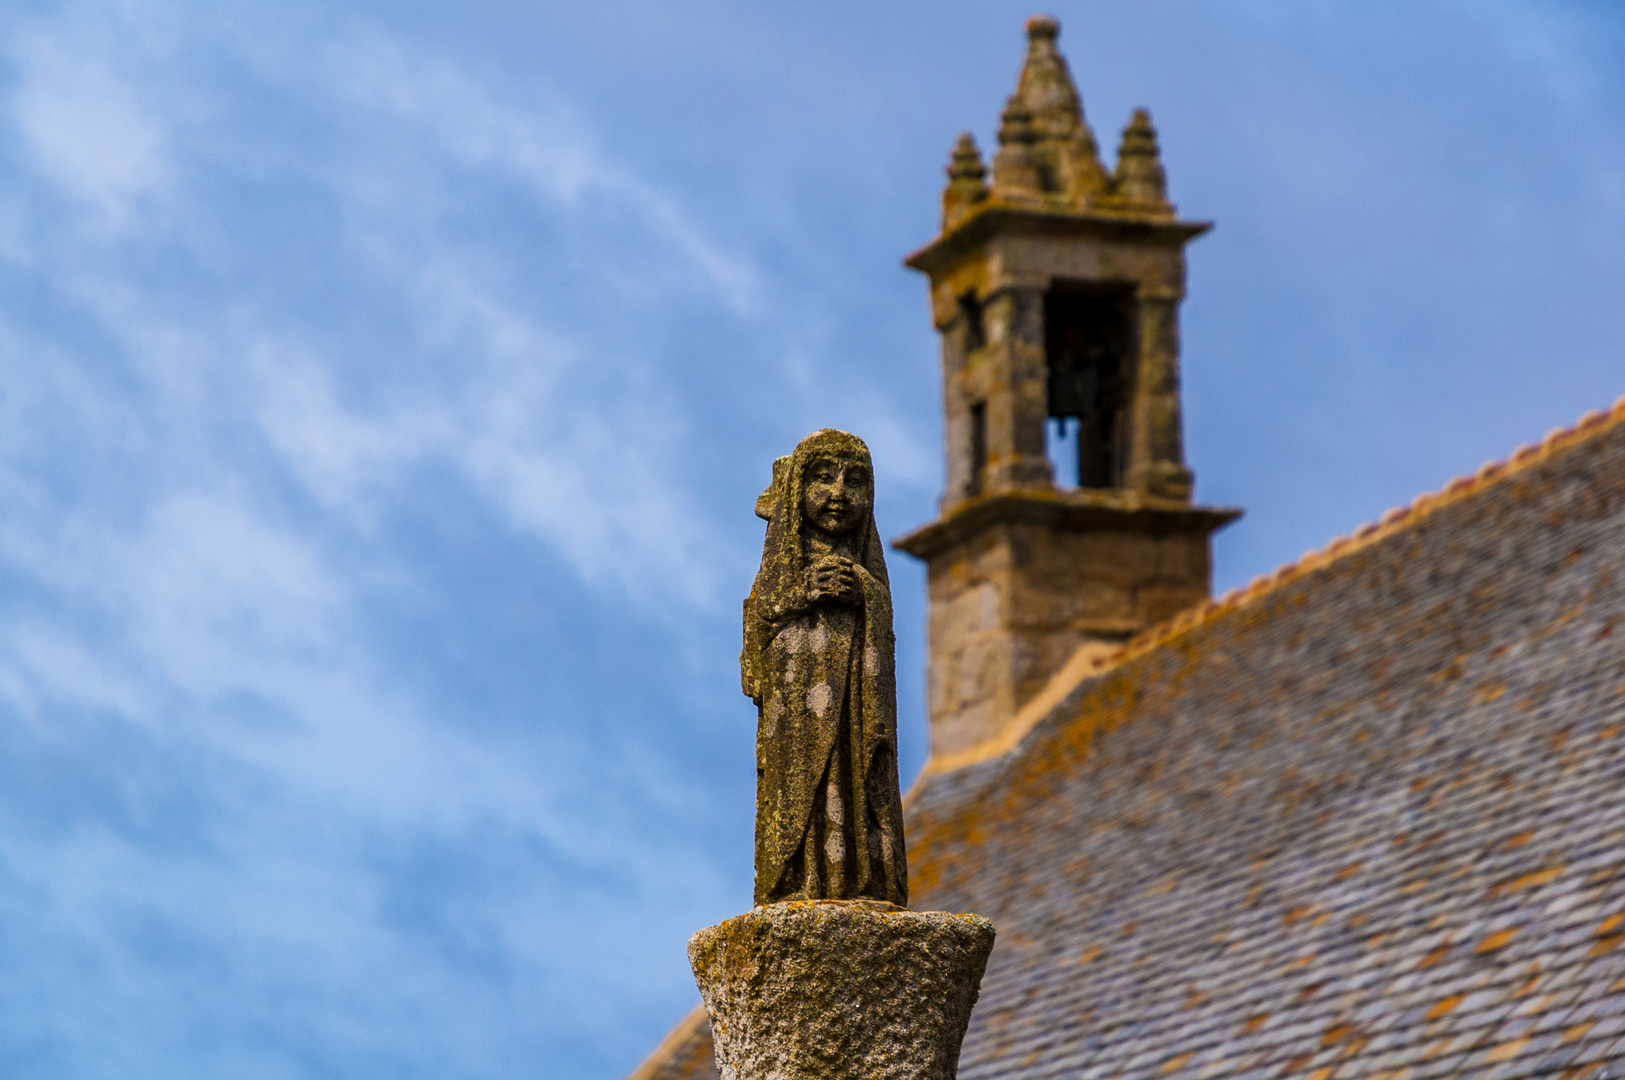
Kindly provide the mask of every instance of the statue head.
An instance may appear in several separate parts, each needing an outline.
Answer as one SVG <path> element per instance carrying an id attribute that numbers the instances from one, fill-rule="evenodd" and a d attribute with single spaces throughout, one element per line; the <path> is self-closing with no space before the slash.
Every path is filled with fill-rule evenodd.
<path id="1" fill-rule="evenodd" d="M 800 476 L 802 496 L 801 509 L 805 521 L 815 529 L 830 535 L 846 535 L 865 522 L 873 509 L 874 495 L 872 467 L 867 449 L 856 437 L 847 436 L 856 447 L 844 446 L 829 440 L 811 450 L 806 459 Z"/>
<path id="2" fill-rule="evenodd" d="M 791 454 L 774 462 L 772 485 L 757 499 L 756 513 L 769 521 L 761 569 L 753 592 L 766 616 L 773 617 L 801 592 L 805 564 L 803 536 L 843 537 L 852 545 L 853 557 L 881 582 L 887 581 L 882 548 L 875 525 L 873 465 L 867 445 L 854 434 L 826 428 L 806 436 Z"/>
<path id="3" fill-rule="evenodd" d="M 799 509 L 799 516 L 818 530 L 835 536 L 848 533 L 862 524 L 874 508 L 873 467 L 868 448 L 861 438 L 835 429 L 822 429 L 804 438 L 793 453 L 774 460 L 772 482 L 757 499 L 754 512 L 769 523 L 785 509 Z M 799 521 L 793 525 L 780 521 L 799 534 Z"/>

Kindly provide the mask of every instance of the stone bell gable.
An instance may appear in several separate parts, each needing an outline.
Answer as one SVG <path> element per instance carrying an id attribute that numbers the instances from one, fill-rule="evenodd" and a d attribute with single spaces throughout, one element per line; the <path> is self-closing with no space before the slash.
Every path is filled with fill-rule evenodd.
<path id="1" fill-rule="evenodd" d="M 1058 42 L 1054 18 L 1029 19 L 1027 58 L 1003 114 L 990 182 L 972 137 L 962 134 L 950 157 L 940 236 L 905 261 L 930 279 L 931 312 L 941 338 L 947 462 L 940 518 L 896 542 L 929 566 L 930 749 L 934 758 L 961 755 L 998 741 L 1018 713 L 1080 649 L 1108 649 L 1210 596 L 1210 535 L 1240 512 L 1192 505 L 1193 473 L 1183 460 L 1178 309 L 1185 287 L 1184 245 L 1211 226 L 1175 217 L 1148 112 L 1138 110 L 1124 132 L 1114 172 L 1105 170 Z M 1072 435 L 1059 479 L 1046 448 L 1046 428 Z"/>

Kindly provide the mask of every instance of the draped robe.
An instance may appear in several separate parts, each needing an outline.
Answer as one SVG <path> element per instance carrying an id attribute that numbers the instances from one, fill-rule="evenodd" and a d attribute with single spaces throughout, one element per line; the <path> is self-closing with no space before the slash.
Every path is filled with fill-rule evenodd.
<path id="1" fill-rule="evenodd" d="M 809 600 L 807 589 L 808 566 L 824 551 L 803 518 L 803 472 L 820 455 L 869 465 L 868 449 L 857 437 L 826 429 L 805 438 L 791 457 L 775 463 L 775 483 L 757 504 L 769 521 L 762 565 L 745 606 L 745 646 L 741 658 L 744 689 L 758 703 L 755 903 L 759 905 L 790 899 L 874 899 L 907 904 L 907 872 L 896 758 L 895 650 L 889 584 L 872 510 L 846 539 L 862 602 L 855 606 L 831 599 Z"/>

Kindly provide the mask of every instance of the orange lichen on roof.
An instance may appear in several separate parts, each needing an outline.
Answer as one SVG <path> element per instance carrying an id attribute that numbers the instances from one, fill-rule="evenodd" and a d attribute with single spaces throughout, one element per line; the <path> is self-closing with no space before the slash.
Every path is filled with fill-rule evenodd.
<path id="1" fill-rule="evenodd" d="M 1435 966 L 1445 958 L 1453 947 L 1450 943 L 1446 943 L 1436 947 L 1422 958 L 1417 965 L 1417 970 L 1424 970 Z"/>
<path id="2" fill-rule="evenodd" d="M 996 738 L 959 753 L 928 758 L 915 785 L 930 775 L 948 772 L 1007 754 L 1085 680 L 1103 675 L 1136 656 L 1162 646 L 1177 646 L 1195 629 L 1223 615 L 1253 607 L 1280 587 L 1349 557 L 1395 533 L 1415 527 L 1436 512 L 1491 485 L 1513 477 L 1561 451 L 1625 422 L 1625 396 L 1618 398 L 1609 411 L 1588 411 L 1572 426 L 1554 429 L 1538 444 L 1524 444 L 1505 460 L 1485 462 L 1472 476 L 1457 476 L 1441 490 L 1420 494 L 1408 505 L 1389 509 L 1376 522 L 1364 524 L 1354 531 L 1252 580 L 1248 585 L 1193 607 L 1141 633 L 1115 651 L 1103 652 L 1097 642 L 1082 646 Z"/>
<path id="3" fill-rule="evenodd" d="M 1550 884 L 1560 875 L 1564 867 L 1559 865 L 1518 876 L 1495 884 L 1488 890 L 1487 897 L 1493 898 Z"/>
<path id="4" fill-rule="evenodd" d="M 1323 1034 L 1320 1041 L 1320 1046 L 1325 1049 L 1347 1040 L 1356 1033 L 1356 1025 L 1344 1022 L 1335 1024 L 1327 1029 Z"/>
<path id="5" fill-rule="evenodd" d="M 1434 1005 L 1425 1015 L 1425 1019 L 1430 1021 L 1438 1019 L 1447 1015 L 1451 1012 L 1465 1000 L 1467 995 L 1463 993 L 1457 993 L 1443 999 Z"/>
<path id="6" fill-rule="evenodd" d="M 1609 953 L 1619 945 L 1622 939 L 1625 939 L 1625 934 L 1614 934 L 1599 938 L 1588 952 L 1588 958 L 1594 958 Z"/>
<path id="7" fill-rule="evenodd" d="M 1160 1068 L 1159 1072 L 1165 1075 L 1173 1072 L 1184 1066 L 1194 1055 L 1194 1051 L 1190 1051 L 1170 1059 Z"/>

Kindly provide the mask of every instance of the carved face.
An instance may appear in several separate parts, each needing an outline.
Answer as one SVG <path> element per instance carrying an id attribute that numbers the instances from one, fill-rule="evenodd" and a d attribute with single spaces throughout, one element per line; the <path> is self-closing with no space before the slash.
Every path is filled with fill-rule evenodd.
<path id="1" fill-rule="evenodd" d="M 803 512 L 806 520 L 824 533 L 841 534 L 849 532 L 863 522 L 873 507 L 873 482 L 868 466 L 860 462 L 836 457 L 818 456 L 809 462 L 803 475 Z"/>

